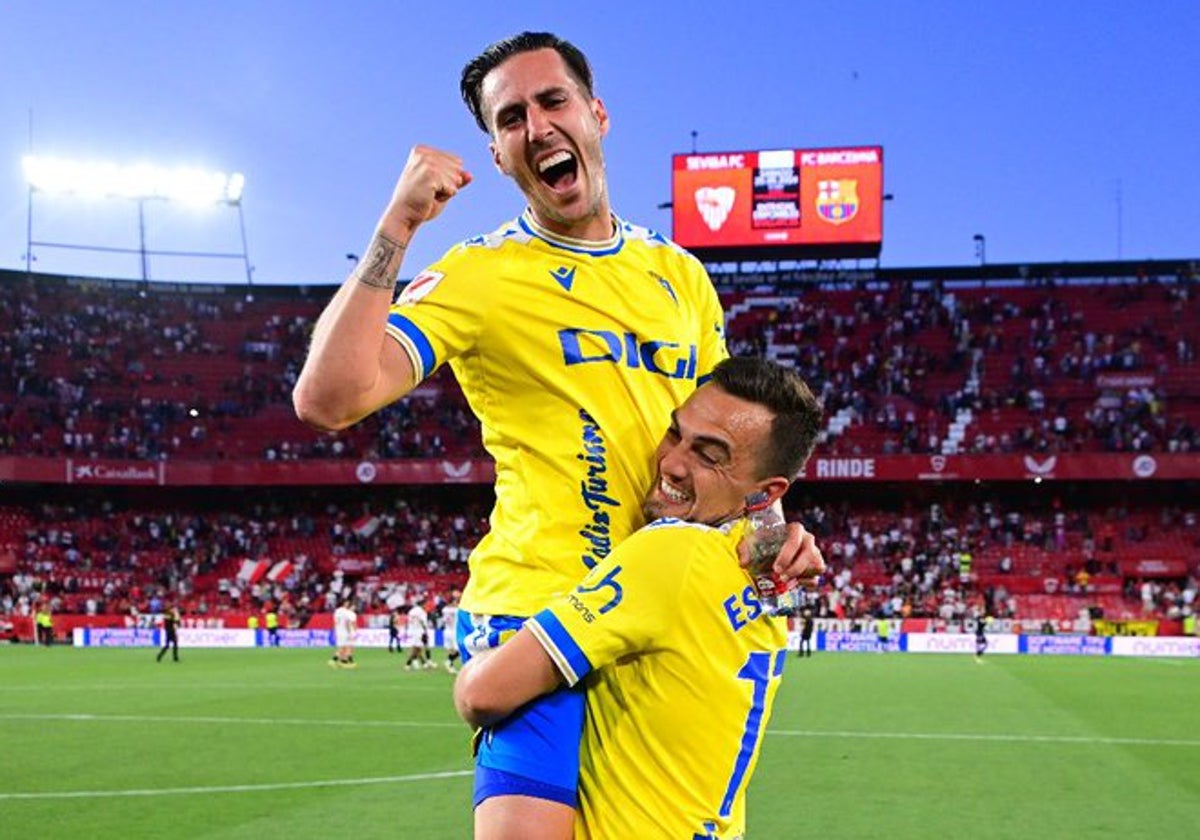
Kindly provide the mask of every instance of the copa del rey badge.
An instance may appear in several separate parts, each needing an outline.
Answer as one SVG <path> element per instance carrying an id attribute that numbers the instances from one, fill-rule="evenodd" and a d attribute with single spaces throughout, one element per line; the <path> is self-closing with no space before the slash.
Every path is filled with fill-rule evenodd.
<path id="1" fill-rule="evenodd" d="M 856 179 L 837 179 L 818 181 L 818 194 L 816 200 L 816 209 L 819 216 L 825 221 L 838 226 L 856 217 L 860 204 L 857 192 L 858 183 Z"/>
<path id="2" fill-rule="evenodd" d="M 429 294 L 444 277 L 442 272 L 426 270 L 416 276 L 402 291 L 397 301 L 398 304 L 414 304 Z"/>

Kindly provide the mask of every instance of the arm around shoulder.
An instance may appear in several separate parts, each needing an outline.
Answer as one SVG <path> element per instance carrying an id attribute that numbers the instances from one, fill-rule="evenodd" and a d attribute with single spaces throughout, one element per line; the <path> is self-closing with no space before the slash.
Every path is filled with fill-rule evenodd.
<path id="1" fill-rule="evenodd" d="M 529 629 L 525 627 L 496 651 L 475 658 L 465 666 L 456 679 L 454 693 L 455 706 L 460 716 L 472 727 L 486 726 L 499 722 L 531 700 L 555 690 L 563 684 L 563 678 L 548 654 Z"/>

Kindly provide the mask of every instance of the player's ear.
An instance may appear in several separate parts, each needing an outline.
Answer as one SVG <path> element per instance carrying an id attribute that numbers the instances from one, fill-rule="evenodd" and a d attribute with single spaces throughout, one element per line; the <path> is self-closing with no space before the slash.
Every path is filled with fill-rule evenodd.
<path id="1" fill-rule="evenodd" d="M 602 136 L 607 134 L 610 126 L 610 120 L 605 106 L 600 98 L 593 98 L 591 107 L 594 116 L 597 121 L 600 128 L 600 132 Z"/>
<path id="2" fill-rule="evenodd" d="M 499 150 L 495 142 L 489 143 L 489 151 L 491 152 L 494 165 L 499 172 L 506 176 L 510 175 L 510 171 L 506 168 Z"/>
<path id="3" fill-rule="evenodd" d="M 760 481 L 757 485 L 755 491 L 747 496 L 746 505 L 748 509 L 759 509 L 769 506 L 782 498 L 790 485 L 790 481 L 782 476 L 777 476 Z"/>

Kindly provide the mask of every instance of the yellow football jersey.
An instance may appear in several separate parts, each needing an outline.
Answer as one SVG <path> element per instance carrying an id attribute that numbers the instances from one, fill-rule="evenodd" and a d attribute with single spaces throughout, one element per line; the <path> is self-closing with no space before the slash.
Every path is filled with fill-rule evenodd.
<path id="1" fill-rule="evenodd" d="M 388 330 L 408 354 L 420 379 L 448 361 L 481 425 L 483 444 L 496 461 L 496 500 L 489 533 L 470 556 L 471 575 L 461 603 L 471 613 L 526 616 L 567 591 L 617 543 L 643 524 L 640 504 L 653 479 L 652 455 L 674 411 L 725 355 L 723 312 L 708 275 L 696 259 L 656 233 L 614 218 L 616 234 L 606 243 L 563 239 L 537 226 L 529 212 L 493 232 L 462 243 L 407 285 L 390 312 Z"/>
<path id="2" fill-rule="evenodd" d="M 739 838 L 745 831 L 745 795 L 782 673 L 785 655 L 786 623 L 764 613 L 750 576 L 737 564 L 736 547 L 744 529 L 740 522 L 721 529 L 664 518 L 629 537 L 572 592 L 526 622 L 571 685 L 586 677 L 587 714 L 581 763 L 580 818 L 576 823 L 576 838 Z"/>

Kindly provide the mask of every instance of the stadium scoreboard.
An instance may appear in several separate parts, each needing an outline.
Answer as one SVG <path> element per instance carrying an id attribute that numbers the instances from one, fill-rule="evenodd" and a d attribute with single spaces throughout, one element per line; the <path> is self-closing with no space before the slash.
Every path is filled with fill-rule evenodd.
<path id="1" fill-rule="evenodd" d="M 673 240 L 705 260 L 837 258 L 844 257 L 877 257 L 882 246 L 882 146 L 678 154 L 673 156 L 672 189 Z"/>

